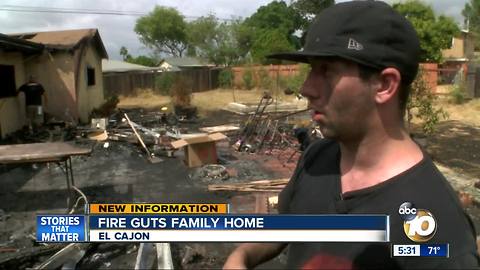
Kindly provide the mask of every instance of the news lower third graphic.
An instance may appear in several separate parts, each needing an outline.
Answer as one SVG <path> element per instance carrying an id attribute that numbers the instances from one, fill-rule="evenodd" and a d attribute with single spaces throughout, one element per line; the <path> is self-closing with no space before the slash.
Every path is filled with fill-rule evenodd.
<path id="1" fill-rule="evenodd" d="M 43 242 L 389 242 L 389 216 L 385 215 L 282 215 L 230 214 L 228 204 L 91 204 L 84 215 L 37 215 L 37 242 Z"/>
<path id="2" fill-rule="evenodd" d="M 131 215 L 127 216 L 109 215 L 90 215 L 89 220 L 89 234 L 91 242 L 127 241 L 134 242 L 138 241 L 147 242 L 241 242 L 322 242 L 326 241 L 339 242 L 387 242 L 389 237 L 388 232 L 388 217 L 380 215 L 343 215 L 331 216 L 309 215 L 216 215 L 212 216 L 196 215 L 166 215 L 162 216 L 156 215 Z"/>

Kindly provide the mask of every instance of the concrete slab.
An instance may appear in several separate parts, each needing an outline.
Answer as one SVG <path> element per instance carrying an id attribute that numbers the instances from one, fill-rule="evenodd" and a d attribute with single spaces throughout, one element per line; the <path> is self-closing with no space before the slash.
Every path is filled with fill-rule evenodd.
<path id="1" fill-rule="evenodd" d="M 303 110 L 307 108 L 308 104 L 306 99 L 302 99 L 294 102 L 277 102 L 279 103 L 274 102 L 266 107 L 264 113 L 286 112 L 292 112 L 299 111 Z M 238 114 L 244 115 L 247 114 L 253 114 L 256 110 L 259 104 L 251 104 L 253 103 L 247 104 L 248 103 L 230 102 L 225 109 L 226 110 Z"/>

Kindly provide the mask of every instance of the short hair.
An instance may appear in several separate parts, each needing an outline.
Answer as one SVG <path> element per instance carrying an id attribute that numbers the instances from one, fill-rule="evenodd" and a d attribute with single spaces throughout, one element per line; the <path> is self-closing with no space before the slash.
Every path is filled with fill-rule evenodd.
<path id="1" fill-rule="evenodd" d="M 401 114 L 402 118 L 406 112 L 406 108 L 411 90 L 411 85 L 412 84 L 401 81 L 398 94 L 399 100 L 399 106 Z M 358 68 L 358 72 L 359 76 L 363 81 L 367 81 L 371 79 L 372 77 L 376 76 L 380 76 L 381 70 L 364 65 L 360 64 L 357 64 Z"/>

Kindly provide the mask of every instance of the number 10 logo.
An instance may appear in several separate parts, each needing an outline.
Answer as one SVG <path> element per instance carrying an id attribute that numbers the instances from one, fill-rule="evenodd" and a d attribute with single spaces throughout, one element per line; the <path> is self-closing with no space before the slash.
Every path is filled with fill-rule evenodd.
<path id="1" fill-rule="evenodd" d="M 413 204 L 409 203 L 403 203 L 399 210 L 399 213 L 404 221 L 403 225 L 406 236 L 410 239 L 415 242 L 425 242 L 431 239 L 435 235 L 437 227 L 435 218 L 430 211 L 423 209 L 418 209 L 414 208 Z"/>

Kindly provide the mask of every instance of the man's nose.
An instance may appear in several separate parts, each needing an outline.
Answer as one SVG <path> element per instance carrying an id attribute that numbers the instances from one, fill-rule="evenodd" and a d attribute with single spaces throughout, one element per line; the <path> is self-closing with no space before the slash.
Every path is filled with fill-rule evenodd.
<path id="1" fill-rule="evenodd" d="M 300 91 L 301 95 L 307 98 L 308 99 L 315 99 L 320 97 L 320 88 L 321 86 L 319 82 L 319 78 L 315 78 L 312 73 L 313 72 L 310 72 L 302 86 Z"/>

